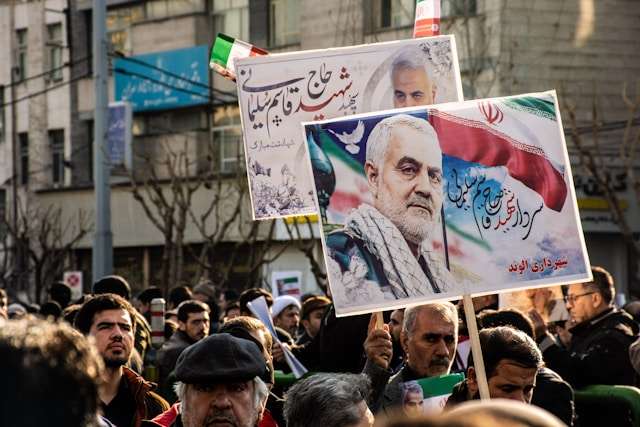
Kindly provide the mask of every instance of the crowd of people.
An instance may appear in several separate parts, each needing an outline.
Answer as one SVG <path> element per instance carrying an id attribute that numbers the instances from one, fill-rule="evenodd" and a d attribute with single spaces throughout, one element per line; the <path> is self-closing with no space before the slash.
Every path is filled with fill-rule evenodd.
<path id="1" fill-rule="evenodd" d="M 298 298 L 286 295 L 275 298 L 265 289 L 223 290 L 208 282 L 172 288 L 166 297 L 159 288 L 148 288 L 133 298 L 129 283 L 121 276 L 108 276 L 94 283 L 91 294 L 72 302 L 70 288 L 59 282 L 49 288 L 49 301 L 39 307 L 9 300 L 5 291 L 0 289 L 0 426 L 176 426 L 194 427 L 224 425 L 240 427 L 365 426 L 552 426 L 629 425 L 630 412 L 620 407 L 576 407 L 575 391 L 590 385 L 615 385 L 636 386 L 640 367 L 640 344 L 636 302 L 625 309 L 614 307 L 615 287 L 610 273 L 599 267 L 592 267 L 593 282 L 568 285 L 564 294 L 569 320 L 549 324 L 537 310 L 526 313 L 513 308 L 499 308 L 495 296 L 477 298 L 474 303 L 490 400 L 480 400 L 481 377 L 471 352 L 467 357 L 458 344 L 467 341 L 469 333 L 459 306 L 451 302 L 435 302 L 385 313 L 386 325 L 377 326 L 376 315 L 337 317 L 330 297 L 310 294 Z M 444 407 L 430 416 L 422 409 L 424 394 L 413 381 L 456 373 L 464 373 L 452 389 Z M 166 298 L 164 344 L 152 346 L 150 325 L 154 298 Z M 289 372 L 288 350 L 312 373 L 290 384 L 275 379 Z M 272 336 L 270 328 L 252 314 L 248 303 L 263 296 L 270 310 L 276 336 Z"/>

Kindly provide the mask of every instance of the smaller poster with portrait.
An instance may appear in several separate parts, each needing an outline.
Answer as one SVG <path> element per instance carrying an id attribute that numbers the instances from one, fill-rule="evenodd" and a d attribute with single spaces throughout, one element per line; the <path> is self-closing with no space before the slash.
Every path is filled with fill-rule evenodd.
<path id="1" fill-rule="evenodd" d="M 436 377 L 432 377 L 411 381 L 407 381 L 401 384 L 402 396 L 402 409 L 405 415 L 410 418 L 419 417 L 425 414 L 433 414 L 442 412 L 450 395 L 452 394 L 454 387 L 465 379 L 464 374 L 460 373 L 455 373 Z"/>
<path id="2" fill-rule="evenodd" d="M 274 271 L 271 276 L 272 294 L 274 299 L 280 296 L 288 295 L 300 299 L 302 292 L 301 288 L 302 276 L 302 271 Z"/>

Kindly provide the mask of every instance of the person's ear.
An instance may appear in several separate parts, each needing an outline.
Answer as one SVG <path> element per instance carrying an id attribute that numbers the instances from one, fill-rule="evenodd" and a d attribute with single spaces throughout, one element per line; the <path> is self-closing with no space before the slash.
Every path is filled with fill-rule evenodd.
<path id="1" fill-rule="evenodd" d="M 367 179 L 368 185 L 369 185 L 369 189 L 374 198 L 377 197 L 377 192 L 379 177 L 379 172 L 377 167 L 370 161 L 366 161 L 364 168 Z"/>
<path id="2" fill-rule="evenodd" d="M 403 328 L 400 335 L 400 340 L 401 346 L 404 352 L 407 357 L 409 356 L 408 345 L 408 343 L 409 339 Z"/>
<path id="3" fill-rule="evenodd" d="M 186 323 L 182 321 L 178 321 L 178 329 L 181 331 L 186 331 Z"/>
<path id="4" fill-rule="evenodd" d="M 470 395 L 469 398 L 471 398 L 476 395 L 477 395 L 479 387 L 478 388 L 477 378 L 476 376 L 474 367 L 468 367 L 467 372 L 467 381 L 466 379 L 468 391 Z"/>
<path id="5" fill-rule="evenodd" d="M 599 292 L 597 292 L 597 291 L 590 295 L 591 296 L 592 306 L 595 308 L 599 307 L 604 304 L 604 300 L 602 296 Z"/>

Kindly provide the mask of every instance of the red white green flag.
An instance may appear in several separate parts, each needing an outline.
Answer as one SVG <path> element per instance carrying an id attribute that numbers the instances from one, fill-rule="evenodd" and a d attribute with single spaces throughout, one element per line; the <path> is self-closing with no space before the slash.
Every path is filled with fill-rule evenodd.
<path id="1" fill-rule="evenodd" d="M 440 34 L 440 25 L 441 9 L 440 0 L 417 0 L 415 18 L 413 38 L 433 36 Z"/>
<path id="2" fill-rule="evenodd" d="M 235 58 L 242 58 L 256 56 L 268 55 L 268 52 L 243 41 L 234 38 L 219 32 L 211 50 L 210 65 L 211 68 L 226 78 L 235 81 L 236 77 L 235 68 L 233 62 Z"/>

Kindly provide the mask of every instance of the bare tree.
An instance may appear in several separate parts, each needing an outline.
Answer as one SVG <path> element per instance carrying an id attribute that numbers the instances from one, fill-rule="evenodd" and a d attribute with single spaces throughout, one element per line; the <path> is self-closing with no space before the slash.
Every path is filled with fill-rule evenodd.
<path id="1" fill-rule="evenodd" d="M 161 284 L 166 294 L 172 284 L 176 284 L 183 280 L 184 252 L 184 240 L 189 208 L 195 192 L 200 188 L 202 181 L 191 179 L 195 162 L 189 158 L 187 150 L 187 140 L 185 139 L 182 149 L 173 150 L 165 140 L 162 144 L 163 154 L 155 158 L 150 154 L 136 153 L 142 162 L 142 167 L 138 168 L 138 173 L 131 172 L 131 189 L 134 199 L 140 203 L 147 217 L 163 236 L 164 244 L 162 259 L 162 265 Z"/>
<path id="2" fill-rule="evenodd" d="M 73 249 L 81 239 L 91 232 L 93 226 L 86 212 L 82 210 L 64 220 L 62 207 L 53 204 L 47 205 L 32 205 L 27 201 L 23 203 L 17 199 L 18 213 L 17 222 L 8 214 L 2 217 L 1 226 L 7 231 L 3 243 L 4 253 L 13 252 L 8 245 L 8 241 L 16 250 L 17 257 L 9 256 L 11 275 L 5 277 L 7 287 L 12 288 L 18 283 L 34 283 L 33 291 L 37 302 L 42 301 L 42 293 L 48 286 L 56 280 L 60 280 Z M 3 261 L 3 267 L 8 267 L 9 261 Z"/>
<path id="3" fill-rule="evenodd" d="M 601 139 L 605 130 L 599 112 L 596 100 L 594 96 L 591 111 L 591 122 L 588 126 L 587 133 L 583 132 L 584 128 L 579 127 L 576 115 L 576 106 L 568 101 L 564 103 L 564 109 L 568 112 L 571 139 L 577 151 L 579 158 L 579 164 L 588 175 L 592 177 L 606 201 L 613 219 L 619 228 L 625 243 L 630 252 L 631 271 L 637 271 L 637 265 L 640 254 L 640 242 L 635 238 L 617 192 L 611 169 L 611 165 L 606 162 L 607 156 L 603 150 Z M 638 155 L 640 150 L 640 118 L 638 114 L 640 107 L 640 79 L 637 84 L 635 96 L 629 97 L 626 84 L 622 88 L 622 99 L 627 111 L 627 116 L 624 122 L 624 129 L 621 140 L 616 142 L 622 177 L 629 183 L 634 191 L 636 200 L 640 200 L 640 178 L 636 173 Z"/>

